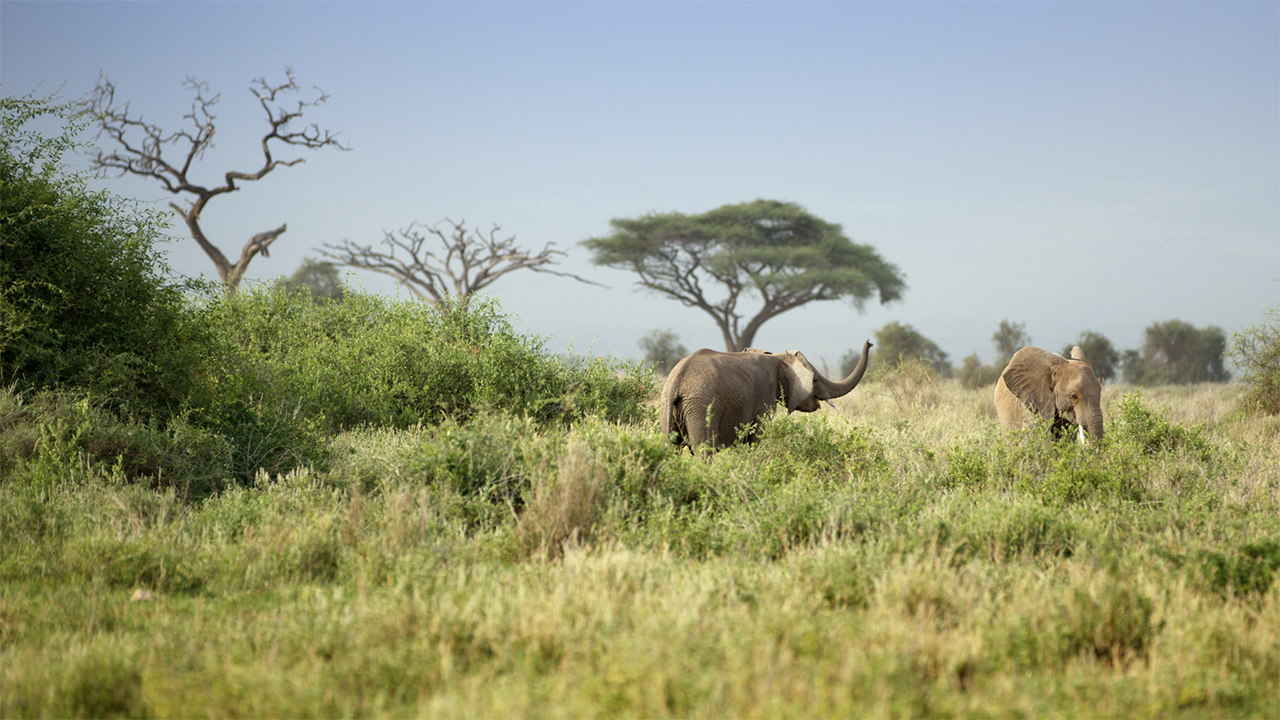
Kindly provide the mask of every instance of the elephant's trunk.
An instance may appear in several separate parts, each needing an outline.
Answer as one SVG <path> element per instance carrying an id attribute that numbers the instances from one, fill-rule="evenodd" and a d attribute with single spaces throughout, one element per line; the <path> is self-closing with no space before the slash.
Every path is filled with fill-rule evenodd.
<path id="1" fill-rule="evenodd" d="M 814 395 L 816 399 L 827 400 L 845 395 L 852 391 L 858 384 L 862 378 L 868 366 L 869 355 L 872 344 L 868 339 L 864 344 L 861 356 L 857 364 L 849 376 L 842 381 L 836 382 L 819 375 L 815 376 L 814 387 Z"/>
<path id="2" fill-rule="evenodd" d="M 1103 418 L 1100 409 L 1091 409 L 1090 414 L 1081 422 L 1081 426 L 1088 433 L 1095 438 L 1100 440 L 1104 437 Z"/>

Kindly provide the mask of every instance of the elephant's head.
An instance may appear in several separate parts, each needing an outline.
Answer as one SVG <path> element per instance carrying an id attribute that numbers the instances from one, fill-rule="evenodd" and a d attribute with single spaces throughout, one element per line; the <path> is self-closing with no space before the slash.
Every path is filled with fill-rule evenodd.
<path id="1" fill-rule="evenodd" d="M 778 372 L 778 382 L 782 390 L 782 396 L 789 412 L 813 412 L 819 409 L 821 400 L 830 400 L 847 394 L 855 388 L 865 373 L 872 343 L 866 341 L 859 361 L 849 376 L 843 380 L 835 381 L 825 377 L 798 351 L 790 350 L 773 356 L 779 359 Z M 748 348 L 747 352 L 765 352 Z"/>
<path id="2" fill-rule="evenodd" d="M 1058 430 L 1067 423 L 1075 423 L 1095 438 L 1101 439 L 1104 434 L 1100 397 L 1102 385 L 1077 345 L 1072 351 L 1072 359 L 1033 347 L 1024 347 L 1015 354 L 1002 374 L 1002 379 L 1010 391 L 1031 410 L 1047 420 L 1053 421 Z"/>

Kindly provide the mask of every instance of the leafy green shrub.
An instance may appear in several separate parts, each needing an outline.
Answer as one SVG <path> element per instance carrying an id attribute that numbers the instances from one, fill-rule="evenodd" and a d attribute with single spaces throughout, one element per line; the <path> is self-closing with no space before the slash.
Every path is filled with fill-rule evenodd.
<path id="1" fill-rule="evenodd" d="M 1093 658 L 1106 664 L 1123 666 L 1148 656 L 1159 628 L 1152 622 L 1155 606 L 1150 598 L 1116 577 L 1086 577 L 1074 582 L 1053 602 L 1011 618 L 1005 636 L 991 643 L 1017 667 L 1040 668 L 1059 666 L 1078 656 Z"/>
<path id="2" fill-rule="evenodd" d="M 219 490 L 229 476 L 231 456 L 228 445 L 222 437 L 177 418 L 170 420 L 166 429 L 160 431 L 153 424 L 120 420 L 99 402 L 69 391 L 41 391 L 25 408 L 28 414 L 0 429 L 0 469 L 9 472 L 12 482 L 41 484 L 62 478 L 69 469 L 82 464 L 104 476 L 110 475 L 122 481 L 153 487 L 180 488 L 186 497 L 200 498 Z"/>
<path id="3" fill-rule="evenodd" d="M 1162 452 L 1183 451 L 1202 461 L 1209 461 L 1216 451 L 1199 428 L 1188 428 L 1171 424 L 1164 414 L 1152 409 L 1144 403 L 1139 392 L 1135 391 L 1125 394 L 1116 405 L 1108 436 L 1111 442 L 1125 443 L 1148 455 Z"/>
<path id="4" fill-rule="evenodd" d="M 1247 389 L 1242 399 L 1246 406 L 1266 415 L 1280 415 L 1280 304 L 1276 304 L 1264 311 L 1264 321 L 1260 324 L 1232 334 L 1229 355 L 1241 373 L 1241 380 Z"/>
<path id="5" fill-rule="evenodd" d="M 1233 549 L 1223 550 L 1200 550 L 1179 554 L 1164 552 L 1158 553 L 1176 567 L 1183 568 L 1193 580 L 1204 584 L 1211 591 L 1221 596 L 1264 596 L 1270 589 L 1280 568 L 1280 542 L 1271 538 L 1257 541 L 1244 543 Z"/>
<path id="6" fill-rule="evenodd" d="M 53 706 L 34 714 L 48 717 L 125 718 L 145 716 L 147 708 L 143 696 L 143 680 L 139 665 L 119 652 L 89 650 L 71 663 L 66 673 L 57 681 Z"/>
<path id="7" fill-rule="evenodd" d="M 1143 489 L 1129 474 L 1117 471 L 1104 457 L 1086 447 L 1073 443 L 1060 443 L 1049 470 L 1036 485 L 1042 497 L 1063 504 L 1102 499 L 1116 499 L 1133 502 L 1143 499 Z"/>
<path id="8" fill-rule="evenodd" d="M 196 387 L 193 371 L 202 347 L 199 328 L 188 322 L 182 288 L 165 282 L 166 268 L 154 245 L 163 240 L 163 216 L 106 193 L 89 191 L 82 176 L 65 171 L 60 162 L 61 154 L 78 146 L 73 139 L 84 125 L 69 105 L 54 105 L 50 99 L 2 98 L 0 102 L 0 361 L 7 382 L 15 382 L 20 392 L 51 388 L 84 388 L 128 415 L 163 421 L 179 411 Z M 21 129 L 28 121 L 49 115 L 66 123 L 64 134 L 52 139 Z"/>
<path id="9" fill-rule="evenodd" d="M 885 451 L 868 428 L 854 427 L 843 430 L 830 423 L 808 419 L 803 416 L 776 413 L 765 418 L 761 430 L 761 441 L 757 446 L 742 446 L 737 452 L 746 454 L 755 474 L 767 482 L 780 482 L 799 477 L 823 477 L 829 480 L 844 479 L 847 473 L 870 474 L 886 471 L 887 465 Z"/>
<path id="10" fill-rule="evenodd" d="M 531 417 L 540 422 L 567 421 L 594 414 L 625 421 L 643 416 L 642 403 L 653 393 L 647 377 L 616 377 L 617 367 L 605 360 L 563 361 L 546 354 L 539 339 L 516 334 L 493 301 L 473 303 L 467 311 L 443 312 L 433 306 L 349 293 L 342 300 L 315 305 L 305 293 L 273 292 L 262 287 L 239 291 L 235 296 L 211 298 L 205 312 L 221 343 L 221 355 L 208 371 L 223 403 L 294 405 L 300 418 L 320 419 L 329 431 L 362 426 L 406 427 L 451 418 L 463 422 L 488 408 Z"/>
<path id="11" fill-rule="evenodd" d="M 965 495 L 957 495 L 961 500 L 943 506 L 939 514 L 923 519 L 914 540 L 906 545 L 909 550 L 931 545 L 948 548 L 956 560 L 984 559 L 994 562 L 1009 562 L 1025 556 L 1045 555 L 1067 557 L 1072 555 L 1082 530 L 1059 510 L 1035 501 L 1023 498 L 984 497 L 980 499 Z"/>
<path id="12" fill-rule="evenodd" d="M 1068 654 L 1088 653 L 1109 664 L 1122 664 L 1134 658 L 1145 658 L 1158 628 L 1151 622 L 1154 606 L 1151 599 L 1134 589 L 1126 582 L 1112 578 L 1102 583 L 1102 587 L 1078 586 L 1060 602 L 1060 616 L 1064 621 L 1060 627 Z"/>
<path id="13" fill-rule="evenodd" d="M 950 449 L 946 455 L 947 466 L 943 485 L 947 487 L 963 487 L 975 489 L 981 489 L 988 481 L 991 460 L 984 449 L 969 446 L 957 445 Z"/>

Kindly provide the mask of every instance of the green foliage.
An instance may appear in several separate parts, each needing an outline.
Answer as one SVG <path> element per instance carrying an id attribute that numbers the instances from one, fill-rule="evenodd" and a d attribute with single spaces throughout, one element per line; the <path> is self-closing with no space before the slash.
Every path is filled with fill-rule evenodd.
<path id="1" fill-rule="evenodd" d="M 1070 661 L 1082 657 L 1095 659 L 1109 666 L 1126 667 L 1133 661 L 1147 659 L 1157 634 L 1157 627 L 1153 620 L 1155 605 L 1153 600 L 1117 577 L 1088 577 L 1072 582 L 1065 593 L 1047 603 L 1047 607 L 1030 611 L 1018 617 L 1008 637 L 1001 640 L 1008 658 L 1016 666 L 1026 667 L 1063 666 Z"/>
<path id="2" fill-rule="evenodd" d="M 1198 329 L 1189 323 L 1175 319 L 1156 323 L 1145 329 L 1143 346 L 1140 356 L 1135 350 L 1126 351 L 1123 358 L 1124 382 L 1147 386 L 1204 382 L 1227 382 L 1231 377 L 1225 366 L 1226 335 L 1217 325 Z"/>
<path id="3" fill-rule="evenodd" d="M 937 404 L 940 396 L 940 388 L 939 377 L 934 364 L 924 359 L 911 356 L 903 356 L 897 363 L 877 368 L 870 374 L 876 388 L 892 397 L 898 408 L 904 412 L 914 409 L 927 409 Z M 875 391 L 869 386 L 867 391 Z"/>
<path id="4" fill-rule="evenodd" d="M 582 244 L 592 252 L 592 263 L 635 272 L 640 285 L 660 295 L 703 309 L 714 318 L 725 339 L 727 351 L 738 351 L 750 346 L 757 330 L 767 320 L 796 307 L 816 301 L 847 299 L 860 309 L 876 293 L 882 304 L 900 299 L 906 287 L 900 269 L 884 260 L 871 246 L 855 244 L 845 236 L 840 226 L 813 216 L 796 203 L 758 200 L 721 207 L 696 216 L 679 213 L 652 213 L 638 219 L 611 219 L 612 235 L 584 240 Z M 758 314 L 744 322 L 737 308 L 743 294 L 756 294 L 766 301 Z M 704 289 L 721 285 L 727 294 L 720 300 L 704 296 Z"/>
<path id="5" fill-rule="evenodd" d="M 62 391 L 42 391 L 22 407 L 27 414 L 0 428 L 0 469 L 14 484 L 56 485 L 68 478 L 67 469 L 79 466 L 120 481 L 155 488 L 179 488 L 189 497 L 202 497 L 220 489 L 231 467 L 232 449 L 225 438 L 177 417 L 162 430 L 152 424 L 120 419 L 113 413 L 85 396 Z"/>
<path id="6" fill-rule="evenodd" d="M 1013 323 L 1007 320 L 1002 320 L 991 338 L 998 355 L 997 364 L 1001 370 L 1006 366 L 1014 353 L 1021 348 L 1032 344 L 1032 339 L 1025 331 L 1025 323 Z"/>
<path id="7" fill-rule="evenodd" d="M 210 409 L 214 417 L 237 414 L 236 401 L 278 417 L 288 415 L 321 423 L 327 431 L 360 426 L 404 427 L 451 418 L 463 421 L 486 408 L 499 408 L 543 422 L 566 421 L 597 413 L 621 421 L 641 416 L 641 404 L 653 390 L 637 373 L 618 379 L 618 366 L 602 358 L 560 360 L 546 354 L 539 339 L 515 333 L 492 301 L 476 303 L 467 311 L 445 312 L 422 303 L 397 303 L 374 296 L 349 294 L 342 301 L 316 306 L 306 296 L 257 289 L 243 290 L 234 297 L 212 299 L 204 311 L 222 344 L 222 353 L 208 371 L 224 406 Z"/>
<path id="8" fill-rule="evenodd" d="M 1266 419 L 1237 413 L 1205 425 L 1175 422 L 1135 393 L 1111 401 L 1107 438 L 1087 446 L 1001 431 L 989 414 L 990 393 L 945 384 L 933 412 L 903 414 L 891 398 L 868 394 L 851 410 L 767 417 L 757 445 L 731 447 L 707 459 L 680 452 L 659 436 L 652 418 L 630 425 L 587 414 L 566 423 L 491 407 L 431 424 L 379 425 L 316 434 L 327 459 L 192 498 L 176 481 L 155 485 L 93 448 L 93 436 L 145 437 L 77 396 L 0 394 L 0 417 L 19 406 L 33 411 L 0 430 L 8 468 L 0 474 L 0 614 L 6 713 L 25 716 L 613 715 L 988 716 L 1016 711 L 1035 716 L 1276 715 L 1280 677 L 1276 594 L 1280 555 L 1273 434 Z M 249 310 L 297 319 L 294 305 L 271 302 Z M 152 429 L 148 443 L 177 442 Z M 232 392 L 216 371 L 215 393 Z M 1232 387 L 1205 388 L 1225 399 Z"/>
<path id="9" fill-rule="evenodd" d="M 1061 353 L 1064 357 L 1071 358 L 1073 346 L 1079 346 L 1083 352 L 1086 360 L 1093 369 L 1096 376 L 1103 381 L 1108 381 L 1116 379 L 1121 358 L 1120 354 L 1106 337 L 1100 333 L 1092 331 L 1085 331 L 1073 345 L 1066 346 Z"/>
<path id="10" fill-rule="evenodd" d="M 1142 401 L 1141 392 L 1127 392 L 1115 406 L 1108 436 L 1112 442 L 1128 444 L 1144 454 L 1181 451 L 1189 453 L 1205 462 L 1214 456 L 1216 449 L 1204 436 L 1201 429 L 1172 424 L 1165 415 L 1154 410 Z"/>
<path id="11" fill-rule="evenodd" d="M 1264 321 L 1260 324 L 1232 334 L 1229 355 L 1241 373 L 1241 381 L 1248 388 L 1243 400 L 1246 406 L 1261 414 L 1280 415 L 1280 303 L 1265 310 Z"/>
<path id="12" fill-rule="evenodd" d="M 305 258 L 291 277 L 278 279 L 273 285 L 274 289 L 287 291 L 304 290 L 309 292 L 314 302 L 320 303 L 331 300 L 340 300 L 346 292 L 346 288 L 335 264 L 310 258 Z"/>
<path id="13" fill-rule="evenodd" d="M 652 330 L 637 343 L 640 349 L 644 351 L 644 361 L 652 364 L 654 372 L 660 375 L 666 375 L 684 357 L 689 354 L 688 349 L 680 342 L 677 334 L 670 330 Z"/>
<path id="14" fill-rule="evenodd" d="M 89 192 L 81 176 L 64 171 L 58 158 L 76 145 L 73 138 L 84 126 L 67 105 L 54 105 L 51 100 L 2 98 L 0 168 L 0 365 L 21 391 L 60 387 L 88 389 L 121 411 L 162 421 L 180 410 L 195 381 L 191 371 L 200 345 L 199 330 L 185 322 L 183 290 L 164 281 L 166 269 L 153 244 L 162 240 L 163 218 L 104 192 Z M 39 117 L 54 117 L 67 123 L 62 136 L 48 139 L 22 129 L 25 123 Z"/>
<path id="15" fill-rule="evenodd" d="M 1280 542 L 1273 538 L 1241 543 L 1234 547 L 1227 548 L 1201 549 L 1183 553 L 1158 552 L 1176 568 L 1183 568 L 1192 581 L 1201 584 L 1214 593 L 1224 598 L 1236 597 L 1257 600 L 1266 595 L 1275 583 L 1276 576 L 1280 568 Z"/>
<path id="16" fill-rule="evenodd" d="M 905 360 L 915 358 L 926 362 L 931 365 L 934 373 L 942 377 L 951 377 L 952 367 L 946 352 L 942 351 L 937 344 L 925 337 L 910 325 L 891 320 L 875 332 L 875 345 L 871 366 L 873 374 L 895 367 Z M 841 376 L 847 376 L 856 365 L 860 357 L 860 351 L 849 350 L 841 359 Z"/>
<path id="17" fill-rule="evenodd" d="M 975 389 L 992 386 L 997 382 L 1004 368 L 983 364 L 976 352 L 962 360 L 960 368 L 956 371 L 955 375 L 963 388 L 970 389 Z"/>
<path id="18" fill-rule="evenodd" d="M 1145 494 L 1143 486 L 1121 466 L 1099 457 L 1080 444 L 1060 442 L 1046 472 L 1038 479 L 1024 478 L 1018 483 L 1022 488 L 1032 489 L 1048 501 L 1061 504 L 1104 501 L 1138 502 L 1144 499 Z"/>

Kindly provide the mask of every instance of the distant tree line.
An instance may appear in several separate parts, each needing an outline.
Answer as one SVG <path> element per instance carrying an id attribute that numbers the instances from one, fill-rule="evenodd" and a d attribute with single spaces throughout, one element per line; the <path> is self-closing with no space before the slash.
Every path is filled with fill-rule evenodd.
<path id="1" fill-rule="evenodd" d="M 1121 352 L 1100 332 L 1085 330 L 1075 342 L 1064 345 L 1059 351 L 1068 357 L 1074 345 L 1080 346 L 1098 377 L 1105 382 L 1120 379 L 1129 384 L 1142 385 L 1184 384 L 1202 382 L 1227 382 L 1231 377 L 1225 366 L 1226 334 L 1216 325 L 1200 329 L 1186 322 L 1176 319 L 1154 323 L 1145 330 L 1142 348 Z M 882 367 L 890 368 L 907 359 L 919 359 L 930 365 L 940 377 L 956 377 L 964 387 L 975 388 L 993 385 L 1015 351 L 1033 343 L 1023 324 L 1002 320 L 992 336 L 992 343 L 997 352 L 997 361 L 990 365 L 982 363 L 976 352 L 965 358 L 954 371 L 945 353 L 933 342 L 908 325 L 894 321 L 886 324 L 876 332 L 877 356 Z M 853 356 L 851 351 L 841 361 L 846 366 Z"/>
<path id="2" fill-rule="evenodd" d="M 1175 319 L 1154 323 L 1145 330 L 1142 348 L 1121 352 L 1101 333 L 1090 330 L 1082 332 L 1076 341 L 1063 346 L 1058 352 L 1069 357 L 1073 346 L 1080 346 L 1099 379 L 1105 382 L 1120 380 L 1129 384 L 1149 386 L 1229 381 L 1230 374 L 1226 367 L 1227 335 L 1216 325 L 1200 329 L 1186 322 Z M 947 353 L 909 324 L 896 321 L 888 322 L 875 332 L 875 348 L 872 354 L 872 376 L 892 371 L 905 362 L 921 362 L 939 377 L 955 378 L 966 388 L 976 388 L 994 385 L 1014 352 L 1034 342 L 1022 324 L 1002 319 L 991 338 L 998 359 L 992 364 L 983 364 L 976 352 L 963 359 L 958 368 L 953 367 Z M 674 332 L 654 330 L 639 341 L 647 362 L 652 363 L 660 374 L 665 374 L 687 351 Z M 840 359 L 840 373 L 848 375 L 860 355 L 850 349 Z"/>

